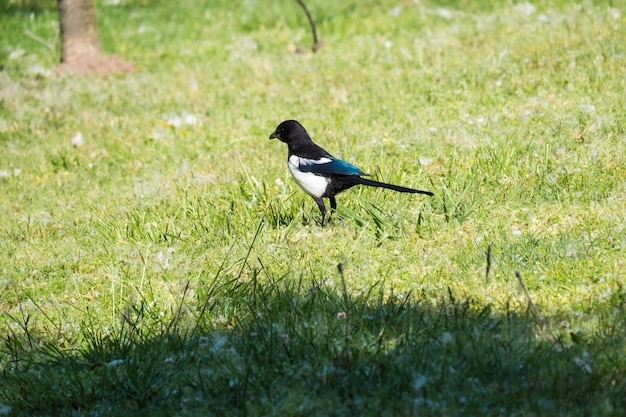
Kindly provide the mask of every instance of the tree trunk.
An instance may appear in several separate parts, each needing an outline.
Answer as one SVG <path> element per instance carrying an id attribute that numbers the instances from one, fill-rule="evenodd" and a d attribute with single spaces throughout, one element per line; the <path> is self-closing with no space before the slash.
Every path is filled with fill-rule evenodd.
<path id="1" fill-rule="evenodd" d="M 130 72 L 135 70 L 134 63 L 124 61 L 121 57 L 114 55 L 106 56 L 102 55 L 98 32 L 94 0 L 57 0 L 61 33 L 61 64 L 57 68 L 57 73 L 69 70 L 76 73 L 93 73 L 101 75 L 112 73 Z"/>
<path id="2" fill-rule="evenodd" d="M 95 9 L 93 0 L 58 0 L 58 7 L 62 42 L 61 55 L 61 62 L 71 65 L 86 59 L 91 59 L 101 56 L 101 51 L 98 32 Z"/>

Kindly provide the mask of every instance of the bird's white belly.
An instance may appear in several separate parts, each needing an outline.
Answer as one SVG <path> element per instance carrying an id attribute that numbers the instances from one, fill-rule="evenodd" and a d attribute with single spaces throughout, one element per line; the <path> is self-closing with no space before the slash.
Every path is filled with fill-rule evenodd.
<path id="1" fill-rule="evenodd" d="M 296 183 L 308 194 L 315 197 L 322 197 L 326 190 L 328 183 L 328 178 L 308 172 L 301 172 L 298 168 L 298 161 L 290 158 L 288 164 L 289 169 Z"/>

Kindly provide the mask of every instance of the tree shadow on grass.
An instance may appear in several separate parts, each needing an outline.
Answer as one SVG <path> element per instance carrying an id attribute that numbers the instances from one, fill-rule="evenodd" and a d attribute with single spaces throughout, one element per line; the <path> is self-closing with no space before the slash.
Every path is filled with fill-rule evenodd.
<path id="1" fill-rule="evenodd" d="M 600 415 L 623 409 L 626 372 L 624 349 L 625 293 L 618 290 L 599 320 L 605 327 L 596 334 L 558 334 L 560 344 L 538 335 L 538 323 L 529 308 L 508 306 L 498 313 L 469 299 L 459 300 L 451 292 L 434 304 L 414 296 L 385 292 L 380 284 L 358 294 L 348 294 L 347 290 L 287 276 L 259 278 L 260 271 L 252 271 L 250 278 L 219 276 L 207 281 L 194 296 L 183 295 L 181 305 L 166 318 L 149 303 L 141 302 L 128 308 L 116 329 L 103 329 L 88 311 L 81 332 L 68 340 L 57 327 L 36 331 L 42 327 L 27 317 L 14 318 L 15 325 L 3 330 L 0 399 L 16 415 L 197 415 L 224 413 L 231 415 L 421 415 L 425 414 L 514 415 Z"/>

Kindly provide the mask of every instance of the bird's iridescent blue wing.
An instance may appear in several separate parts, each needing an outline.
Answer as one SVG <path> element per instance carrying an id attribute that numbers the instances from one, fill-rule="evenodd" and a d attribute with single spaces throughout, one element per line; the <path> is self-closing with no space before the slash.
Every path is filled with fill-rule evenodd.
<path id="1" fill-rule="evenodd" d="M 355 166 L 345 161 L 331 157 L 323 157 L 322 159 L 316 160 L 300 158 L 299 170 L 303 172 L 309 172 L 320 175 L 366 175 L 365 173 Z"/>

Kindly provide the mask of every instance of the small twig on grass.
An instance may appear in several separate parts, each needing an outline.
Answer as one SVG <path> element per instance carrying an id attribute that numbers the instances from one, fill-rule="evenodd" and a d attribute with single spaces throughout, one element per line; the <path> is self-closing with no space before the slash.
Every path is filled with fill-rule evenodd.
<path id="1" fill-rule="evenodd" d="M 312 17 L 303 1 L 304 0 L 296 0 L 296 1 L 301 7 L 306 15 L 310 25 L 313 37 L 313 45 L 312 49 L 314 53 L 315 52 L 321 48 L 323 44 L 322 43 L 318 38 L 315 26 L 315 24 Z"/>
<path id="2" fill-rule="evenodd" d="M 549 324 L 545 318 L 533 302 L 524 284 L 520 273 L 517 270 L 515 273 L 516 278 L 524 293 L 529 303 L 529 305 L 534 314 L 536 318 L 542 326 L 545 332 L 545 336 L 554 343 L 558 343 L 563 348 L 563 343 L 553 332 Z"/>
<path id="3" fill-rule="evenodd" d="M 35 34 L 31 31 L 29 30 L 24 31 L 25 35 L 38 42 L 46 47 L 50 50 L 53 51 L 55 50 L 56 40 L 49 42 Z"/>
<path id="4" fill-rule="evenodd" d="M 486 266 L 485 279 L 487 283 L 489 280 L 489 275 L 491 268 L 491 255 L 492 251 L 491 249 L 491 245 L 488 245 L 488 246 L 486 254 Z"/>

